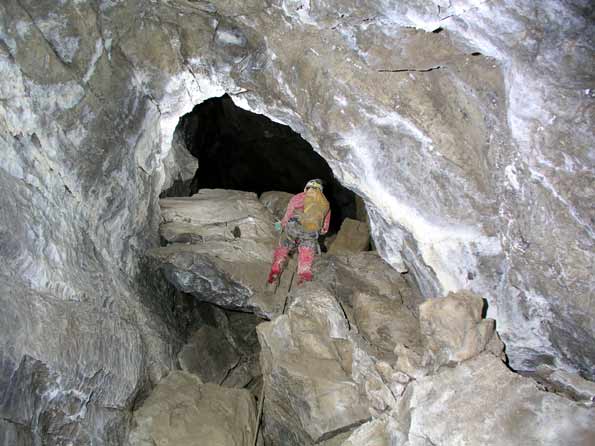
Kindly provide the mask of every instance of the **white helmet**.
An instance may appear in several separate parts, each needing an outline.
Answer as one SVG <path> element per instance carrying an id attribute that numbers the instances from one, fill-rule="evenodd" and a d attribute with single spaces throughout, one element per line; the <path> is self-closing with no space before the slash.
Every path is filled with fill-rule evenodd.
<path id="1" fill-rule="evenodd" d="M 313 179 L 309 181 L 308 181 L 306 185 L 304 190 L 306 190 L 310 188 L 316 188 L 320 190 L 321 192 L 323 189 L 322 179 Z"/>

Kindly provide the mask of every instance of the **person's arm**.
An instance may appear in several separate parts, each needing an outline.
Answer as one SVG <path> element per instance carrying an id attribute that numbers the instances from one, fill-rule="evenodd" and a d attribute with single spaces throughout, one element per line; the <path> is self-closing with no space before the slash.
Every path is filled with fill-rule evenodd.
<path id="1" fill-rule="evenodd" d="M 331 213 L 330 208 L 325 218 L 321 232 L 321 235 L 325 235 L 328 232 L 330 223 Z"/>
<path id="2" fill-rule="evenodd" d="M 282 228 L 284 229 L 290 218 L 292 217 L 296 207 L 299 200 L 299 193 L 298 195 L 294 195 L 290 200 L 287 207 L 285 214 L 282 220 L 281 221 Z"/>

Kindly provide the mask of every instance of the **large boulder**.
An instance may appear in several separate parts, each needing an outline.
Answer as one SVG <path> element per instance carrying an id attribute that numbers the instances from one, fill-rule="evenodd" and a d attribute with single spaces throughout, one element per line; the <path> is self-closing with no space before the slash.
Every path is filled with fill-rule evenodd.
<path id="1" fill-rule="evenodd" d="M 502 355 L 503 346 L 495 330 L 495 322 L 490 319 L 483 319 L 483 315 L 485 303 L 480 297 L 467 292 L 450 293 L 447 297 L 429 300 L 420 305 L 419 316 L 419 325 L 421 344 L 414 345 L 398 343 L 395 350 L 398 356 L 397 368 L 413 376 L 417 376 L 436 371 L 443 365 L 454 365 L 478 355 L 486 349 L 497 355 Z"/>
<path id="2" fill-rule="evenodd" d="M 254 400 L 247 390 L 226 388 L 213 384 L 203 384 L 196 376 L 180 371 L 173 371 L 160 382 L 150 395 L 133 414 L 132 427 L 128 441 L 129 446 L 149 446 L 160 445 L 193 446 L 198 443 L 211 446 L 252 446 L 255 433 L 256 411 Z"/>
<path id="3" fill-rule="evenodd" d="M 399 405 L 399 410 L 395 416 L 399 432 L 397 444 L 446 446 L 467 444 L 474 445 L 509 446 L 513 444 L 555 446 L 559 445 L 582 446 L 595 444 L 595 411 L 571 400 L 540 390 L 534 381 L 511 372 L 502 361 L 490 354 L 483 354 L 452 368 L 446 368 L 436 375 L 421 378 L 410 385 Z"/>
<path id="4" fill-rule="evenodd" d="M 272 252 L 276 242 L 272 216 L 258 200 L 255 193 L 237 191 L 203 189 L 193 196 L 185 198 L 170 198 L 159 200 L 163 210 L 161 235 L 169 244 L 146 252 L 153 265 L 164 273 L 166 278 L 179 290 L 192 295 L 198 300 L 215 304 L 228 309 L 254 312 L 267 318 L 282 311 L 285 300 L 284 293 L 289 285 L 284 281 L 278 290 L 269 289 L 266 282 L 272 258 Z"/>
<path id="5" fill-rule="evenodd" d="M 339 231 L 335 239 L 329 245 L 328 253 L 333 255 L 350 254 L 368 250 L 370 243 L 370 230 L 369 225 L 365 222 L 352 219 L 346 218 L 342 223 Z"/>
<path id="6" fill-rule="evenodd" d="M 495 333 L 495 320 L 483 318 L 483 310 L 486 304 L 482 298 L 467 292 L 449 293 L 446 298 L 432 299 L 425 302 L 420 306 L 420 331 L 425 341 L 424 346 L 432 356 L 435 363 L 446 364 L 460 362 L 477 355 L 483 351 Z"/>
<path id="7" fill-rule="evenodd" d="M 395 405 L 395 398 L 375 366 L 375 360 L 367 350 L 367 343 L 352 331 L 343 309 L 332 292 L 320 283 L 314 282 L 298 288 L 290 296 L 291 301 L 287 313 L 259 326 L 257 330 L 262 349 L 261 360 L 266 396 L 264 405 L 265 423 L 265 436 L 271 444 L 309 445 L 325 440 L 366 421 L 371 417 Z"/>
<path id="8" fill-rule="evenodd" d="M 393 359 L 391 354 L 394 350 L 397 344 L 412 346 L 420 345 L 419 322 L 415 313 L 407 308 L 398 295 L 389 297 L 375 293 L 360 291 L 353 296 L 353 319 L 360 333 L 371 343 L 389 357 Z"/>
<path id="9" fill-rule="evenodd" d="M 389 265 L 376 252 L 362 252 L 338 257 L 330 256 L 319 260 L 315 265 L 315 276 L 327 282 L 334 292 L 351 324 L 369 343 L 378 355 L 389 361 L 394 361 L 393 352 L 397 344 L 418 345 L 420 341 L 418 315 L 418 307 L 422 300 L 421 296 L 406 280 L 403 276 Z"/>

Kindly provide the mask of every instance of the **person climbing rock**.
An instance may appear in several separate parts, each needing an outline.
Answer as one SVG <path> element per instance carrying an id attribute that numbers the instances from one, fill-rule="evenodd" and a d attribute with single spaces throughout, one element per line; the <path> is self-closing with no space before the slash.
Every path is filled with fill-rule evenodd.
<path id="1" fill-rule="evenodd" d="M 276 282 L 284 268 L 288 255 L 297 248 L 298 254 L 298 284 L 312 280 L 312 273 L 311 269 L 315 254 L 319 252 L 318 237 L 327 233 L 331 216 L 329 203 L 323 193 L 323 185 L 321 180 L 315 179 L 308 181 L 303 192 L 293 196 L 288 204 L 285 214 L 282 220 L 276 224 L 277 229 L 283 232 L 278 246 L 275 250 L 272 264 L 268 279 L 269 284 Z"/>

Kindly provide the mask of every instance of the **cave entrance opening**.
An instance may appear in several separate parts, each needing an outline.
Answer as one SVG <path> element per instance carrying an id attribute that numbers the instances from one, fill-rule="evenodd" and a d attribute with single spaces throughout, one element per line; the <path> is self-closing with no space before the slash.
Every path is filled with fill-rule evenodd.
<path id="1" fill-rule="evenodd" d="M 245 110 L 236 106 L 228 95 L 209 99 L 198 105 L 189 113 L 181 117 L 174 138 L 180 138 L 189 152 L 198 160 L 198 168 L 190 185 L 167 192 L 167 196 L 196 194 L 199 189 L 228 189 L 255 192 L 258 196 L 267 191 L 282 191 L 294 194 L 301 192 L 309 179 L 320 178 L 324 183 L 324 193 L 330 204 L 332 216 L 329 234 L 337 232 L 345 218 L 366 221 L 366 212 L 362 200 L 338 182 L 326 161 L 297 133 L 288 126 L 273 122 L 268 117 Z"/>

